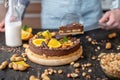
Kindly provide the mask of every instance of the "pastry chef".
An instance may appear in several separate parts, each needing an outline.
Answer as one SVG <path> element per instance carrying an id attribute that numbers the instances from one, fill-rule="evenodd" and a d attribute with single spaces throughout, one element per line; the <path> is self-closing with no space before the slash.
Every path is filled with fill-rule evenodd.
<path id="1" fill-rule="evenodd" d="M 55 29 L 59 27 L 61 23 L 61 19 L 62 19 L 64 15 L 72 13 L 73 14 L 78 14 L 76 15 L 80 17 L 78 18 L 77 16 L 76 19 L 79 19 L 79 22 L 83 22 L 82 23 L 85 27 L 85 31 L 94 29 L 98 28 L 98 23 L 100 24 L 104 24 L 104 22 L 107 26 L 101 28 L 108 30 L 108 29 L 119 28 L 120 28 L 120 0 L 113 0 L 112 3 L 111 10 L 107 12 L 102 16 L 101 0 L 85 0 L 87 1 L 83 0 L 41 0 L 42 8 L 41 19 L 42 17 L 42 28 L 45 29 Z M 23 3 L 23 6 L 25 6 L 23 9 L 25 9 L 26 6 L 26 3 L 29 3 L 29 0 L 18 0 L 22 2 L 20 3 Z M 4 31 L 4 21 L 2 21 L 0 25 L 0 31 Z M 74 17 L 73 17 L 74 19 L 76 18 Z"/>

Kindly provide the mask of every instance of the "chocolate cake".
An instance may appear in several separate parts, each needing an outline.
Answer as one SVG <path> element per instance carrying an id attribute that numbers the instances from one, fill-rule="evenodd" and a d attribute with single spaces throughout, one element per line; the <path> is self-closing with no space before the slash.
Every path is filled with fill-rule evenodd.
<path id="1" fill-rule="evenodd" d="M 61 48 L 63 47 L 59 48 L 53 48 L 49 49 L 51 48 L 41 47 L 42 46 L 39 47 L 35 46 L 32 42 L 32 38 L 29 42 L 29 47 L 31 51 L 39 55 L 52 56 L 62 56 L 67 55 L 71 53 L 72 53 L 80 48 L 80 39 L 76 39 L 75 41 L 76 43 L 74 45 L 67 48 Z"/>
<path id="2" fill-rule="evenodd" d="M 67 64 L 73 61 L 75 61 L 81 57 L 82 53 L 82 47 L 80 43 L 80 39 L 74 38 L 70 36 L 62 36 L 55 32 L 49 32 L 48 30 L 46 31 L 40 32 L 35 35 L 34 37 L 29 40 L 29 48 L 27 49 L 26 50 L 27 55 L 30 60 L 38 64 L 50 66 L 54 66 L 63 65 Z"/>

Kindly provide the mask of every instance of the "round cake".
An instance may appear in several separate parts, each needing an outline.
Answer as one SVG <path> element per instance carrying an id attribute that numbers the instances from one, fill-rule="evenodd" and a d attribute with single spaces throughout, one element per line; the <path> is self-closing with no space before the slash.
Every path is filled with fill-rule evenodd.
<path id="1" fill-rule="evenodd" d="M 75 38 L 71 36 L 60 35 L 56 32 L 49 32 L 47 29 L 46 31 L 40 32 L 37 33 L 34 37 L 29 40 L 29 48 L 26 49 L 26 52 L 28 57 L 32 62 L 43 65 L 50 66 L 56 66 L 68 64 L 73 61 L 75 61 L 79 59 L 81 57 L 82 53 L 82 47 L 80 43 L 80 39 Z"/>

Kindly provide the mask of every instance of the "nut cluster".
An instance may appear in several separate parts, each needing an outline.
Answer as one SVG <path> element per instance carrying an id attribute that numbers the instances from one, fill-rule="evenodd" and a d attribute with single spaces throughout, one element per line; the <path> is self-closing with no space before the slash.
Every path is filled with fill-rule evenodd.
<path id="1" fill-rule="evenodd" d="M 101 65 L 102 68 L 104 72 L 108 75 L 113 77 L 120 78 L 120 53 L 109 53 L 111 54 L 106 54 L 102 56 L 100 61 Z"/>
<path id="2" fill-rule="evenodd" d="M 9 64 L 8 61 L 5 61 L 1 63 L 0 68 L 2 70 L 7 68 L 8 67 L 11 69 L 16 70 L 23 71 L 27 69 L 29 67 L 31 67 L 29 65 L 24 62 L 28 59 L 24 58 L 26 57 L 24 52 L 21 56 L 17 54 L 13 54 L 11 58 L 10 59 L 11 62 Z"/>

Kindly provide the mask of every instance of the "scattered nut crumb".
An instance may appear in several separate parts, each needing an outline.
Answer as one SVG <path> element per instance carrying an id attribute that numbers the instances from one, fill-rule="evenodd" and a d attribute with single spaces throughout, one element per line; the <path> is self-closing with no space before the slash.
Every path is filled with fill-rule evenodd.
<path id="1" fill-rule="evenodd" d="M 92 38 L 88 38 L 88 41 L 91 42 L 92 40 Z"/>
<path id="2" fill-rule="evenodd" d="M 80 63 L 76 63 L 72 66 L 75 68 L 76 68 L 80 67 Z"/>
<path id="3" fill-rule="evenodd" d="M 80 74 L 80 70 L 77 68 L 73 71 L 78 74 L 79 72 Z"/>
<path id="4" fill-rule="evenodd" d="M 23 44 L 23 48 L 29 48 L 29 45 L 27 44 Z"/>
<path id="5" fill-rule="evenodd" d="M 86 66 L 89 67 L 93 65 L 91 63 L 87 63 Z"/>
<path id="6" fill-rule="evenodd" d="M 32 74 L 29 78 L 29 80 L 40 80 L 40 79 L 36 77 L 33 75 Z"/>
<path id="7" fill-rule="evenodd" d="M 58 74 L 62 74 L 63 72 L 64 71 L 60 69 L 59 71 L 58 69 Z"/>
<path id="8" fill-rule="evenodd" d="M 92 77 L 90 75 L 86 75 L 86 78 L 89 79 Z"/>
<path id="9" fill-rule="evenodd" d="M 108 38 L 110 38 L 111 39 L 116 37 L 117 35 L 117 33 L 113 32 L 114 33 L 110 33 L 108 36 Z"/>
<path id="10" fill-rule="evenodd" d="M 73 78 L 77 78 L 78 76 L 79 75 L 75 73 L 71 73 L 71 77 Z"/>
<path id="11" fill-rule="evenodd" d="M 91 73 L 92 71 L 92 69 L 88 69 L 88 72 Z"/>
<path id="12" fill-rule="evenodd" d="M 75 62 L 71 62 L 70 65 L 74 65 Z"/>
<path id="13" fill-rule="evenodd" d="M 85 77 L 86 75 L 85 71 L 84 73 L 83 71 L 82 76 Z"/>
<path id="14" fill-rule="evenodd" d="M 5 62 L 2 62 L 0 66 L 0 70 L 1 70 L 5 69 L 8 65 L 8 61 L 3 61 Z"/>
<path id="15" fill-rule="evenodd" d="M 27 55 L 26 53 L 22 53 L 21 56 L 25 58 Z"/>
<path id="16" fill-rule="evenodd" d="M 96 56 L 92 56 L 92 59 L 95 60 L 96 58 Z"/>
<path id="17" fill-rule="evenodd" d="M 57 71 L 55 70 L 52 72 L 57 73 Z"/>
<path id="18" fill-rule="evenodd" d="M 67 78 L 70 78 L 71 76 L 71 74 L 69 72 L 67 75 Z"/>
<path id="19" fill-rule="evenodd" d="M 100 46 L 97 46 L 97 49 L 100 50 Z"/>
<path id="20" fill-rule="evenodd" d="M 107 42 L 105 48 L 107 49 L 111 49 L 112 45 L 110 42 Z"/>
<path id="21" fill-rule="evenodd" d="M 41 75 L 42 80 L 51 80 L 48 75 L 49 74 L 44 73 L 42 74 Z"/>

